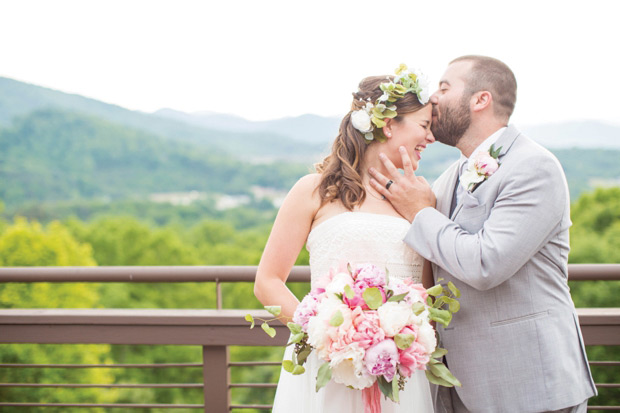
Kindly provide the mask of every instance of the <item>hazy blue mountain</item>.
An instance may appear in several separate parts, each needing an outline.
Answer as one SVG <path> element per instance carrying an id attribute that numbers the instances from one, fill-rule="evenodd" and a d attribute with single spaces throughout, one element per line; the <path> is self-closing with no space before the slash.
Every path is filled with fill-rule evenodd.
<path id="1" fill-rule="evenodd" d="M 573 121 L 573 122 L 533 125 L 526 125 L 519 128 L 526 134 L 547 148 L 607 148 L 620 149 L 620 126 L 602 122 L 594 121 Z"/>
<path id="2" fill-rule="evenodd" d="M 310 114 L 266 121 L 251 121 L 235 115 L 223 114 L 212 112 L 197 112 L 191 114 L 170 109 L 161 109 L 153 114 L 163 117 L 177 120 L 212 129 L 240 132 L 272 132 L 278 135 L 286 136 L 296 140 L 312 143 L 326 144 L 332 141 L 337 135 L 341 119 L 336 117 L 324 117 Z"/>
<path id="3" fill-rule="evenodd" d="M 211 112 L 186 113 L 168 109 L 162 109 L 154 113 L 159 116 L 213 129 L 232 132 L 270 132 L 302 141 L 322 143 L 326 149 L 337 134 L 341 119 L 336 117 L 323 117 L 311 114 L 267 121 L 251 121 L 238 116 Z M 597 121 L 573 121 L 569 122 L 532 125 L 516 125 L 520 130 L 547 148 L 611 148 L 620 149 L 620 126 Z"/>
<path id="4" fill-rule="evenodd" d="M 21 82 L 7 78 L 0 77 L 0 125 L 8 125 L 14 117 L 24 115 L 36 110 L 54 108 L 91 115 L 118 124 L 141 130 L 169 139 L 197 144 L 209 148 L 211 152 L 234 154 L 237 158 L 262 161 L 277 159 L 297 160 L 307 162 L 317 157 L 324 149 L 324 143 L 315 142 L 307 143 L 295 141 L 289 137 L 272 132 L 255 131 L 248 132 L 226 129 L 209 129 L 189 122 L 131 110 L 74 94 L 70 94 Z"/>

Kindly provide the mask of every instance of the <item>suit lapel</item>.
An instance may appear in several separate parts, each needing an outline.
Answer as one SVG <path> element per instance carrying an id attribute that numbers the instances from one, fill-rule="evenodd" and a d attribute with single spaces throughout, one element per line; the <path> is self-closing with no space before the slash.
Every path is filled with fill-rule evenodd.
<path id="1" fill-rule="evenodd" d="M 513 125 L 509 125 L 506 129 L 498 139 L 494 145 L 495 148 L 501 148 L 500 152 L 498 156 L 498 160 L 501 168 L 501 161 L 503 157 L 508 151 L 515 141 L 517 137 L 520 133 Z M 464 193 L 450 218 L 454 220 L 462 209 L 464 201 L 468 194 Z M 483 181 L 478 186 L 482 185 L 487 181 Z"/>

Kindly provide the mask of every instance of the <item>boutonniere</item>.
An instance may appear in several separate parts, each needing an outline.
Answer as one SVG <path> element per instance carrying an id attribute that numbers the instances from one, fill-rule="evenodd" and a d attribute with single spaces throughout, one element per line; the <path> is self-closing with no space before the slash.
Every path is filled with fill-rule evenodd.
<path id="1" fill-rule="evenodd" d="M 468 191 L 473 192 L 481 182 L 487 179 L 495 173 L 499 167 L 498 157 L 502 147 L 495 149 L 492 144 L 488 152 L 479 152 L 475 154 L 466 171 L 462 175 L 460 181 L 462 186 Z"/>

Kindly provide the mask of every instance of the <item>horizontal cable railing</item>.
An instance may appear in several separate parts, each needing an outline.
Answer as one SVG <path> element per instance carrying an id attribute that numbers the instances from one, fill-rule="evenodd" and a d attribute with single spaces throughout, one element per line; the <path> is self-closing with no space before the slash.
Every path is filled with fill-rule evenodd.
<path id="1" fill-rule="evenodd" d="M 139 389 L 202 389 L 204 400 L 202 404 L 125 403 L 36 403 L 1 400 L 0 407 L 41 407 L 139 409 L 149 408 L 168 409 L 200 409 L 206 412 L 225 412 L 233 410 L 268 410 L 272 406 L 267 404 L 244 404 L 231 402 L 231 391 L 241 389 L 275 389 L 276 383 L 230 383 L 230 369 L 278 368 L 280 361 L 229 361 L 229 346 L 283 346 L 288 336 L 288 329 L 282 325 L 272 325 L 278 332 L 273 340 L 259 328 L 250 330 L 244 316 L 249 312 L 256 318 L 271 318 L 265 310 L 213 309 L 198 310 L 162 309 L 0 309 L 0 343 L 80 344 L 175 345 L 193 345 L 202 347 L 202 363 L 118 364 L 35 364 L 1 363 L 0 368 L 25 369 L 123 369 L 136 368 L 140 369 L 201 368 L 203 381 L 199 383 L 112 383 L 108 384 L 54 383 L 0 383 L 0 388 L 60 388 Z M 252 282 L 257 267 L 56 267 L 0 268 L 0 282 L 216 282 Z M 578 314 L 586 345 L 620 346 L 620 308 L 578 308 Z M 569 279 L 577 281 L 607 281 L 620 280 L 620 264 L 569 265 Z M 294 267 L 289 282 L 309 282 L 309 267 Z M 593 360 L 591 366 L 614 369 L 620 366 L 620 361 Z M 619 383 L 596 383 L 599 389 L 620 389 Z M 588 410 L 620 410 L 620 406 L 590 406 Z M 221 294 L 217 302 L 221 307 Z"/>

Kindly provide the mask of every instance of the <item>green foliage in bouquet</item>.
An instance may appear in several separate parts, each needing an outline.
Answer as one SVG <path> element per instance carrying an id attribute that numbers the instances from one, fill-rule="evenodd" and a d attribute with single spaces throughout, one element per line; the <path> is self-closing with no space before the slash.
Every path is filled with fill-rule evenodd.
<path id="1" fill-rule="evenodd" d="M 458 300 L 461 294 L 457 287 L 452 282 L 448 282 L 446 287 L 441 284 L 437 284 L 427 290 L 429 295 L 427 300 L 429 315 L 430 319 L 447 327 L 452 319 L 452 314 L 460 311 L 460 304 Z M 437 347 L 432 354 L 426 370 L 426 377 L 432 383 L 446 387 L 461 386 L 460 382 L 448 369 L 440 360 L 447 354 L 448 350 Z M 420 303 L 414 303 L 414 306 L 418 305 L 414 312 L 418 314 L 425 310 Z M 437 280 L 442 282 L 442 279 Z"/>

